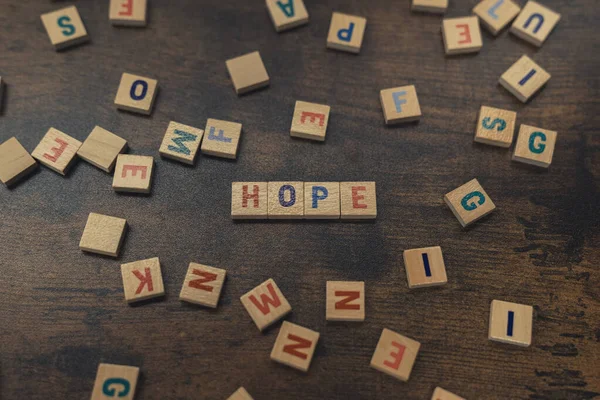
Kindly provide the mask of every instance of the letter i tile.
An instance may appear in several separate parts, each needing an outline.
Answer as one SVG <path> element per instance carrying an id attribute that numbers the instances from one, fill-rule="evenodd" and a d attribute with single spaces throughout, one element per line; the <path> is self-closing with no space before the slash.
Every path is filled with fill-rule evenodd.
<path id="1" fill-rule="evenodd" d="M 492 212 L 496 208 L 494 204 L 477 180 L 478 179 L 474 179 L 448 193 L 444 196 L 444 200 L 455 216 L 463 227 L 467 226 Z"/>
<path id="2" fill-rule="evenodd" d="M 384 328 L 370 363 L 371 367 L 396 378 L 402 381 L 408 381 L 420 347 L 420 343 L 416 341 L 388 329 Z"/>
<path id="3" fill-rule="evenodd" d="M 354 53 L 359 53 L 361 48 L 367 20 L 362 17 L 333 12 L 327 39 L 327 47 L 333 49 Z"/>
<path id="4" fill-rule="evenodd" d="M 405 250 L 403 253 L 405 267 L 409 288 L 416 288 L 442 285 L 447 283 L 447 277 L 441 248 L 440 246 Z"/>
<path id="5" fill-rule="evenodd" d="M 488 340 L 512 344 L 526 347 L 531 345 L 533 317 L 533 307 L 531 306 L 497 300 L 493 300 L 491 303 Z"/>
<path id="6" fill-rule="evenodd" d="M 499 83 L 522 102 L 525 103 L 549 81 L 551 75 L 538 65 L 531 59 L 524 54 L 522 57 L 503 73 L 499 80 Z"/>

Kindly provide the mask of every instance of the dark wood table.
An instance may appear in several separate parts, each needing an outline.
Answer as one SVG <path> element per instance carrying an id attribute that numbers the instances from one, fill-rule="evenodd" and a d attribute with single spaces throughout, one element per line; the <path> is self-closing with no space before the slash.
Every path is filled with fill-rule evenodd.
<path id="1" fill-rule="evenodd" d="M 7 83 L 0 123 L 1 142 L 15 135 L 30 152 L 51 126 L 83 141 L 97 124 L 129 140 L 130 153 L 156 156 L 155 177 L 151 196 L 119 195 L 111 189 L 111 176 L 80 160 L 65 178 L 43 167 L 12 190 L 0 186 L 0 398 L 5 399 L 85 399 L 90 397 L 98 362 L 140 366 L 142 374 L 136 399 L 225 399 L 242 384 L 257 399 L 428 399 L 437 385 L 470 399 L 591 399 L 600 396 L 600 305 L 599 196 L 600 154 L 598 5 L 592 0 L 544 0 L 563 17 L 540 50 L 506 32 L 495 38 L 483 31 L 484 47 L 478 55 L 444 58 L 439 16 L 410 13 L 408 1 L 307 1 L 310 25 L 281 34 L 275 33 L 263 1 L 151 1 L 146 29 L 117 28 L 109 26 L 107 1 L 82 0 L 76 3 L 91 37 L 91 43 L 55 53 L 40 21 L 41 14 L 71 3 L 0 0 L 0 74 Z M 378 188 L 378 219 L 371 223 L 300 221 L 233 222 L 230 216 L 231 181 L 287 180 L 324 181 L 375 180 Z M 309 373 L 305 375 L 268 359 L 279 325 L 260 334 L 241 304 L 238 297 L 272 276 L 294 308 L 288 320 L 322 333 Z M 512 150 L 473 143 L 476 118 L 481 104 L 518 111 L 518 122 L 559 131 L 554 160 L 548 171 L 511 161 Z M 158 148 L 170 120 L 203 128 L 208 117 L 242 122 L 241 148 L 236 162 L 200 155 L 194 168 L 158 158 Z M 491 299 L 534 305 L 533 344 L 526 348 L 491 342 L 486 338 Z M 369 361 L 384 326 L 422 342 L 410 382 L 402 383 L 369 367 Z M 167 293 L 165 299 L 130 307 L 124 301 L 119 264 L 159 256 Z M 131 227 L 118 260 L 82 253 L 78 244 L 89 212 L 125 217 Z M 214 311 L 182 303 L 177 298 L 190 261 L 226 268 L 228 276 L 218 309 Z M 368 313 L 365 323 L 326 323 L 325 318 L 325 284 L 327 280 L 365 280 Z M 448 284 L 440 288 L 408 290 L 402 257 L 403 249 L 441 245 L 447 266 Z M 441 197 L 475 176 L 498 206 L 492 215 L 464 231 Z M 499 76 L 523 54 L 527 54 L 553 75 L 549 83 L 529 104 L 522 104 L 497 83 Z M 160 91 L 151 117 L 117 111 L 113 103 L 120 76 L 126 71 L 158 79 Z M 419 123 L 386 128 L 378 98 L 380 89 L 415 83 L 424 114 Z M 235 95 L 224 60 L 259 49 L 271 78 L 270 88 L 241 97 Z M 289 130 L 296 99 L 331 105 L 332 112 L 325 144 L 289 138 Z M 332 10 L 365 16 L 368 20 L 362 51 L 358 56 L 326 49 L 325 41 Z M 468 15 L 477 0 L 451 1 L 448 16 Z"/>

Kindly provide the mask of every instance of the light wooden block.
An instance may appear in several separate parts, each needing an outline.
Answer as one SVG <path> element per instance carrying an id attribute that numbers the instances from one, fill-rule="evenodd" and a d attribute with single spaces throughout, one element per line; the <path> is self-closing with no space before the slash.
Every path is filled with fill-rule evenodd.
<path id="1" fill-rule="evenodd" d="M 512 344 L 526 347 L 530 346 L 532 338 L 533 310 L 532 306 L 496 300 L 491 301 L 488 339 L 494 341 Z"/>
<path id="2" fill-rule="evenodd" d="M 118 256 L 121 245 L 123 241 L 126 228 L 126 219 L 94 213 L 90 213 L 80 241 L 79 246 L 82 251 L 90 252 L 114 257 Z"/>
<path id="3" fill-rule="evenodd" d="M 524 40 L 540 48 L 561 18 L 561 15 L 538 3 L 530 0 L 527 3 L 511 27 L 511 33 Z"/>
<path id="4" fill-rule="evenodd" d="M 547 83 L 551 75 L 524 54 L 523 56 L 506 71 L 502 75 L 499 80 L 499 83 L 522 102 L 526 102 Z"/>
<path id="5" fill-rule="evenodd" d="M 158 153 L 164 157 L 179 161 L 186 164 L 193 165 L 195 160 L 196 155 L 202 139 L 204 130 L 171 121 L 167 129 Z"/>
<path id="6" fill-rule="evenodd" d="M 232 219 L 268 219 L 268 186 L 267 182 L 232 182 L 232 196 L 231 213 Z"/>
<path id="7" fill-rule="evenodd" d="M 279 32 L 291 29 L 308 23 L 309 19 L 309 16 L 302 0 L 266 0 L 266 5 L 270 16 L 276 31 Z"/>
<path id="8" fill-rule="evenodd" d="M 109 19 L 112 25 L 142 27 L 147 25 L 147 0 L 110 0 L 109 15 Z"/>
<path id="9" fill-rule="evenodd" d="M 482 106 L 480 110 L 474 141 L 481 143 L 507 148 L 512 144 L 515 128 L 517 113 L 513 111 L 500 109 L 486 106 Z"/>
<path id="10" fill-rule="evenodd" d="M 150 193 L 151 189 L 153 165 L 154 164 L 153 157 L 149 156 L 130 155 L 126 154 L 120 154 L 117 159 L 112 186 L 113 190 L 120 192 L 143 193 Z"/>
<path id="11" fill-rule="evenodd" d="M 42 164 L 61 175 L 65 175 L 69 167 L 75 158 L 77 152 L 82 144 L 81 142 L 54 128 L 50 128 L 31 155 Z"/>
<path id="12" fill-rule="evenodd" d="M 226 66 L 234 86 L 236 93 L 239 95 L 268 86 L 270 81 L 269 77 L 259 52 L 255 51 L 226 61 Z"/>
<path id="13" fill-rule="evenodd" d="M 402 381 L 408 381 L 420 347 L 420 343 L 416 341 L 388 329 L 384 328 L 370 363 L 371 367 L 396 378 Z"/>
<path id="14" fill-rule="evenodd" d="M 139 373 L 139 367 L 100 363 L 98 368 L 93 390 L 91 400 L 104 400 L 117 398 L 121 400 L 132 400 L 134 399 Z"/>
<path id="15" fill-rule="evenodd" d="M 447 277 L 441 247 L 435 246 L 433 247 L 421 248 L 405 250 L 403 256 L 407 278 L 409 288 L 417 288 L 443 285 L 447 283 Z"/>
<path id="16" fill-rule="evenodd" d="M 326 281 L 326 321 L 365 321 L 365 286 L 363 281 L 358 281 L 354 282 L 348 281 Z"/>
<path id="17" fill-rule="evenodd" d="M 499 34 L 501 30 L 505 28 L 520 12 L 520 6 L 511 0 L 483 0 L 473 8 L 473 13 L 479 17 L 484 27 L 495 36 Z"/>
<path id="18" fill-rule="evenodd" d="M 442 33 L 445 50 L 445 55 L 453 55 L 479 52 L 483 45 L 481 35 L 478 18 L 477 16 L 467 16 L 469 17 L 449 18 L 444 19 L 442 25 Z"/>
<path id="19" fill-rule="evenodd" d="M 496 208 L 494 204 L 477 180 L 473 179 L 456 189 L 448 193 L 444 196 L 444 200 L 462 226 L 465 227 L 489 214 Z"/>
<path id="20" fill-rule="evenodd" d="M 304 182 L 304 218 L 309 219 L 339 219 L 341 214 L 340 207 L 340 182 Z"/>
<path id="21" fill-rule="evenodd" d="M 268 219 L 300 219 L 304 217 L 304 182 L 268 182 Z"/>
<path id="22" fill-rule="evenodd" d="M 296 101 L 295 108 L 290 133 L 291 136 L 305 139 L 320 141 L 324 141 L 325 139 L 330 111 L 330 106 L 300 101 Z"/>
<path id="23" fill-rule="evenodd" d="M 412 0 L 412 4 L 411 9 L 413 11 L 425 12 L 442 14 L 446 12 L 448 5 L 448 0 Z"/>
<path id="24" fill-rule="evenodd" d="M 361 48 L 364 34 L 366 27 L 367 20 L 363 17 L 333 12 L 327 39 L 327 47 L 332 49 L 359 54 Z"/>
<path id="25" fill-rule="evenodd" d="M 526 125 L 522 124 L 520 127 L 519 134 L 516 144 L 512 160 L 541 167 L 548 168 L 552 161 L 557 136 L 557 132 Z"/>
<path id="26" fill-rule="evenodd" d="M 55 49 L 59 50 L 85 42 L 89 39 L 88 34 L 79 14 L 76 6 L 70 6 L 65 8 L 41 15 L 41 19 L 51 42 Z"/>
<path id="27" fill-rule="evenodd" d="M 114 167 L 118 155 L 126 150 L 127 146 L 127 141 L 116 135 L 98 126 L 96 126 L 78 150 L 77 155 L 84 160 L 104 171 L 110 173 Z"/>
<path id="28" fill-rule="evenodd" d="M 158 90 L 158 81 L 154 79 L 127 73 L 123 73 L 121 79 L 115 100 L 115 105 L 120 109 L 145 115 L 150 115 L 151 113 Z"/>
<path id="29" fill-rule="evenodd" d="M 128 303 L 145 300 L 161 296 L 165 294 L 159 257 L 153 258 L 122 264 L 121 267 L 125 298 Z"/>
<path id="30" fill-rule="evenodd" d="M 26 176 L 36 168 L 37 163 L 15 137 L 12 137 L 0 145 L 0 181 L 7 186 L 10 186 Z"/>
<path id="31" fill-rule="evenodd" d="M 375 219 L 377 216 L 376 189 L 375 182 L 340 182 L 341 219 Z"/>
<path id="32" fill-rule="evenodd" d="M 304 372 L 308 372 L 320 334 L 317 332 L 289 322 L 284 321 L 281 327 L 270 356 L 272 360 Z"/>
<path id="33" fill-rule="evenodd" d="M 232 394 L 227 400 L 253 400 L 253 399 L 250 395 L 245 389 L 244 387 L 240 387 L 237 391 Z"/>
<path id="34" fill-rule="evenodd" d="M 413 85 L 399 87 L 386 89 L 380 91 L 380 100 L 386 125 L 391 125 L 404 122 L 409 122 L 419 120 L 422 115 L 415 86 Z"/>
<path id="35" fill-rule="evenodd" d="M 260 331 L 262 331 L 289 313 L 292 309 L 290 305 L 278 287 L 273 279 L 269 279 L 242 296 L 240 300 L 248 313 Z"/>
<path id="36" fill-rule="evenodd" d="M 465 399 L 446 390 L 440 387 L 437 387 L 434 391 L 431 400 L 465 400 Z"/>
<path id="37" fill-rule="evenodd" d="M 179 297 L 180 300 L 212 308 L 216 308 L 218 304 L 219 299 L 226 275 L 226 270 L 195 263 L 190 263 Z"/>
<path id="38" fill-rule="evenodd" d="M 202 153 L 223 158 L 234 159 L 237 157 L 237 152 L 242 130 L 242 124 L 208 118 L 205 132 L 205 136 L 202 142 L 201 149 Z"/>

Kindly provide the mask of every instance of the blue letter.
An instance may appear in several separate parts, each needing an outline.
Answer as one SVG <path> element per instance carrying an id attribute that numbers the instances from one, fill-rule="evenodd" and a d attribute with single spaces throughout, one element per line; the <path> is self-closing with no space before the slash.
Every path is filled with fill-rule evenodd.
<path id="1" fill-rule="evenodd" d="M 352 37 L 353 31 L 355 24 L 351 22 L 348 29 L 340 29 L 337 34 L 338 39 L 343 41 L 350 42 Z"/>
<path id="2" fill-rule="evenodd" d="M 187 155 L 190 155 L 190 150 L 182 143 L 188 141 L 195 141 L 198 136 L 176 129 L 175 129 L 173 134 L 180 135 L 180 137 L 172 138 L 172 141 L 178 146 L 169 145 L 167 149 L 173 151 Z"/>
<path id="3" fill-rule="evenodd" d="M 504 0 L 498 0 L 492 7 L 488 9 L 488 13 L 492 18 L 496 20 L 499 18 L 497 14 L 495 14 L 495 11 L 503 4 Z"/>
<path id="4" fill-rule="evenodd" d="M 508 311 L 508 315 L 507 332 L 507 336 L 513 336 L 514 315 L 514 312 L 512 311 Z"/>
<path id="5" fill-rule="evenodd" d="M 541 132 L 534 132 L 530 135 L 529 142 L 529 149 L 532 153 L 539 154 L 543 153 L 546 147 L 546 145 L 542 143 L 545 142 L 547 138 L 545 134 Z M 538 136 L 540 138 L 540 142 L 538 146 L 536 148 L 535 144 L 535 140 Z"/>
<path id="6" fill-rule="evenodd" d="M 499 132 L 503 131 L 506 127 L 506 121 L 502 119 L 496 118 L 490 123 L 490 117 L 485 117 L 482 121 L 482 126 L 486 129 L 494 129 L 497 123 L 499 125 L 497 129 Z"/>
<path id="7" fill-rule="evenodd" d="M 425 273 L 426 277 L 430 277 L 432 276 L 429 262 L 427 253 L 422 253 L 422 257 L 424 265 Z"/>
<path id="8" fill-rule="evenodd" d="M 114 397 L 116 393 L 117 397 L 124 397 L 128 395 L 130 390 L 130 382 L 122 378 L 108 378 L 104 383 L 102 389 L 102 393 L 107 396 Z M 115 388 L 110 388 L 110 385 L 122 385 L 123 389 L 117 393 Z"/>
<path id="9" fill-rule="evenodd" d="M 534 74 L 535 76 L 536 71 L 537 70 L 533 69 L 519 81 L 519 85 L 523 86 Z"/>
<path id="10" fill-rule="evenodd" d="M 401 106 L 402 104 L 406 104 L 408 102 L 404 99 L 400 99 L 401 96 L 405 96 L 406 95 L 406 91 L 402 91 L 398 92 L 394 92 L 392 95 L 395 104 L 396 110 L 399 114 L 402 110 Z"/>
<path id="11" fill-rule="evenodd" d="M 68 23 L 72 20 L 67 16 L 63 16 L 58 18 L 57 22 L 58 26 L 62 28 L 67 28 L 63 30 L 62 31 L 63 35 L 67 36 L 71 36 L 75 33 L 75 29 L 74 25 Z"/>
<path id="12" fill-rule="evenodd" d="M 321 186 L 313 186 L 312 189 L 312 208 L 318 208 L 318 201 L 326 199 L 328 196 L 328 191 L 325 187 Z M 318 193 L 321 192 L 321 194 Z"/>
<path id="13" fill-rule="evenodd" d="M 286 207 L 290 207 L 294 205 L 296 200 L 296 194 L 295 189 L 293 186 L 289 185 L 284 185 L 280 188 L 278 196 L 281 206 Z M 289 201 L 285 201 L 285 193 L 286 189 L 290 191 L 290 199 Z"/>
<path id="14" fill-rule="evenodd" d="M 485 198 L 483 194 L 479 191 L 475 191 L 468 194 L 461 200 L 461 204 L 464 209 L 468 211 L 471 211 L 476 209 L 477 208 L 477 204 L 482 205 L 485 203 Z M 467 202 L 474 197 L 479 197 L 479 200 L 474 202 L 470 204 Z"/>
<path id="15" fill-rule="evenodd" d="M 144 99 L 147 93 L 148 86 L 147 82 L 146 82 L 142 80 L 137 80 L 133 82 L 133 83 L 130 90 L 130 97 L 134 100 L 140 100 Z M 136 94 L 136 90 L 139 84 L 140 85 L 142 86 L 142 92 L 138 97 Z"/>
<path id="16" fill-rule="evenodd" d="M 537 33 L 544 22 L 544 18 L 541 14 L 537 13 L 535 13 L 530 16 L 527 20 L 524 25 L 524 29 L 527 29 L 531 22 L 536 18 L 538 19 L 538 23 L 536 27 L 534 28 L 533 33 Z"/>
<path id="17" fill-rule="evenodd" d="M 208 140 L 214 140 L 222 142 L 230 143 L 232 140 L 231 138 L 228 138 L 224 136 L 224 132 L 223 130 L 219 130 L 219 134 L 218 135 L 214 135 L 215 129 L 214 127 L 210 127 Z"/>
<path id="18" fill-rule="evenodd" d="M 287 17 L 292 17 L 295 15 L 294 11 L 294 7 L 293 0 L 289 0 L 288 4 L 284 4 L 280 1 L 277 1 L 276 3 Z"/>

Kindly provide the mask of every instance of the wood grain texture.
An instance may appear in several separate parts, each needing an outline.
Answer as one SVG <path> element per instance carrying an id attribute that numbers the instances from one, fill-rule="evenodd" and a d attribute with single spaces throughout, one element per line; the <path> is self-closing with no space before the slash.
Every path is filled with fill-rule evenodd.
<path id="1" fill-rule="evenodd" d="M 111 190 L 112 177 L 80 159 L 65 178 L 43 167 L 10 190 L 1 185 L 0 310 L 0 398 L 5 399 L 89 399 L 99 362 L 141 367 L 136 399 L 224 399 L 243 385 L 256 400 L 428 399 L 437 385 L 468 399 L 594 399 L 600 395 L 598 368 L 600 328 L 599 222 L 600 134 L 598 67 L 597 3 L 591 0 L 547 0 L 543 3 L 563 16 L 541 50 L 504 31 L 496 38 L 482 31 L 484 46 L 477 55 L 445 58 L 440 31 L 441 17 L 411 12 L 408 2 L 344 0 L 306 1 L 310 24 L 281 34 L 274 32 L 264 2 L 231 2 L 212 0 L 150 1 L 147 29 L 111 28 L 108 19 L 108 1 L 78 0 L 77 5 L 92 42 L 57 53 L 51 46 L 38 16 L 62 6 L 59 2 L 0 0 L 0 75 L 7 84 L 0 118 L 0 143 L 15 135 L 30 153 L 51 125 L 82 141 L 97 124 L 129 141 L 131 154 L 156 155 L 170 120 L 203 128 L 208 117 L 243 122 L 244 134 L 237 161 L 199 156 L 194 168 L 158 158 L 151 196 L 122 195 Z M 231 182 L 238 181 L 377 181 L 378 219 L 369 222 L 293 221 L 234 222 L 230 217 Z M 309 372 L 305 375 L 268 360 L 278 328 L 259 333 L 238 297 L 272 276 L 294 308 L 285 319 L 321 333 Z M 473 131 L 481 104 L 518 111 L 518 122 L 560 132 L 550 170 L 510 161 L 513 152 L 473 142 Z M 494 298 L 534 306 L 533 343 L 528 349 L 487 340 L 489 305 Z M 384 326 L 422 343 L 410 380 L 404 384 L 368 366 Z M 118 260 L 82 253 L 76 246 L 91 211 L 126 218 L 130 228 Z M 118 264 L 160 256 L 166 293 L 165 300 L 126 306 Z M 367 317 L 361 324 L 335 324 L 324 321 L 324 285 L 327 280 L 365 281 Z M 179 302 L 178 295 L 190 261 L 226 268 L 228 276 L 216 311 Z M 410 291 L 402 266 L 402 251 L 433 244 L 442 246 L 449 282 L 443 287 Z M 464 231 L 442 200 L 444 194 L 476 177 L 500 209 Z M 159 79 L 161 88 L 151 117 L 116 111 L 113 99 L 123 70 Z M 500 75 L 524 53 L 553 74 L 548 85 L 525 105 L 496 83 Z M 259 49 L 271 77 L 271 87 L 243 97 L 234 94 L 224 60 Z M 298 98 L 332 106 L 326 143 L 290 139 L 291 111 Z M 415 84 L 424 116 L 417 123 L 387 127 L 382 119 L 379 90 Z M 325 49 L 325 42 L 333 9 L 369 19 L 360 56 Z M 478 0 L 456 0 L 449 3 L 448 17 L 468 16 Z M 160 57 L 149 57 L 150 48 L 160 52 Z"/>

